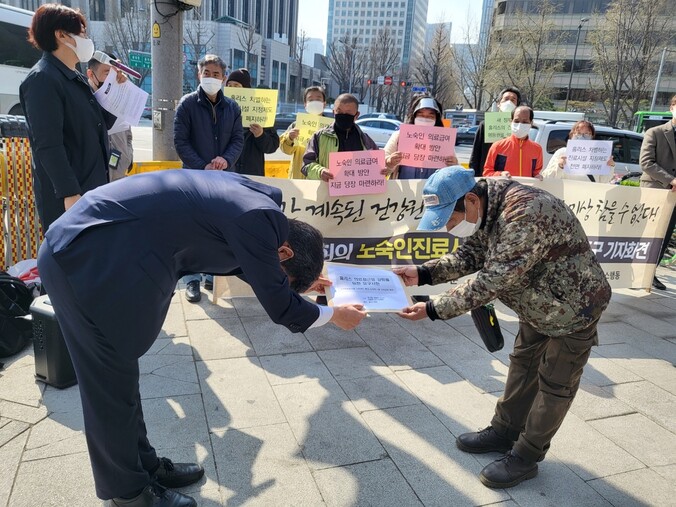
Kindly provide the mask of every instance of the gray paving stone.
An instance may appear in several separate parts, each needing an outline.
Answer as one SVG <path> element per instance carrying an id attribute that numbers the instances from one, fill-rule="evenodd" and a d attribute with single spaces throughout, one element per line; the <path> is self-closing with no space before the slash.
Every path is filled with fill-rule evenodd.
<path id="1" fill-rule="evenodd" d="M 277 354 L 312 351 L 312 347 L 305 337 L 302 333 L 293 333 L 284 327 L 272 322 L 268 316 L 262 317 L 242 317 L 242 322 L 252 345 L 253 345 L 256 355 L 260 356 Z"/>
<path id="2" fill-rule="evenodd" d="M 646 467 L 643 463 L 572 413 L 568 413 L 562 425 L 552 440 L 551 452 L 585 481 L 638 469 Z"/>
<path id="3" fill-rule="evenodd" d="M 190 356 L 170 355 L 153 355 L 149 356 L 143 356 L 138 360 L 141 374 L 139 384 L 142 399 L 155 398 L 161 398 L 200 393 L 200 388 L 194 363 Z"/>
<path id="4" fill-rule="evenodd" d="M 42 507 L 82 507 L 101 506 L 101 501 L 96 498 L 92 473 L 87 452 L 30 461 L 23 461 L 19 469 L 8 507 L 34 507 L 38 505 Z"/>
<path id="5" fill-rule="evenodd" d="M 651 467 L 651 469 L 667 480 L 668 484 L 676 484 L 676 463 L 671 465 L 659 466 Z"/>
<path id="6" fill-rule="evenodd" d="M 242 318 L 247 317 L 267 316 L 267 313 L 258 300 L 254 297 L 237 297 L 226 300 L 235 310 L 237 315 Z"/>
<path id="7" fill-rule="evenodd" d="M 306 338 L 312 346 L 314 350 L 326 350 L 347 348 L 356 347 L 362 347 L 366 345 L 358 334 L 354 331 L 346 331 L 339 328 L 332 324 L 327 324 L 317 328 L 308 329 L 304 334 Z"/>
<path id="8" fill-rule="evenodd" d="M 287 424 L 275 424 L 241 430 L 230 428 L 218 435 L 213 436 L 214 457 L 218 467 L 219 481 L 223 489 L 224 505 L 299 506 L 315 507 L 323 504 L 321 496 L 291 430 Z"/>
<path id="9" fill-rule="evenodd" d="M 149 439 L 152 445 L 157 448 L 167 449 L 178 448 L 198 443 L 208 448 L 209 438 L 209 430 L 205 416 L 202 398 L 198 393 L 197 395 L 176 396 L 164 399 L 160 398 L 143 400 L 143 412 Z"/>
<path id="10" fill-rule="evenodd" d="M 481 467 L 473 456 L 462 452 L 456 447 L 452 435 L 427 408 L 421 405 L 366 412 L 362 416 L 385 447 L 390 457 L 425 506 L 482 505 L 510 499 L 505 490 L 494 490 L 484 487 L 477 477 Z"/>
<path id="11" fill-rule="evenodd" d="M 153 355 L 157 354 L 164 355 L 181 355 L 192 356 L 193 351 L 188 336 L 181 336 L 170 338 L 158 338 L 151 347 L 144 355 Z"/>
<path id="12" fill-rule="evenodd" d="M 285 419 L 262 367 L 256 358 L 236 358 L 198 362 L 197 366 L 205 409 L 210 430 L 229 428 L 241 428 L 286 422 Z"/>
<path id="13" fill-rule="evenodd" d="M 51 386 L 47 386 L 44 392 L 43 401 L 44 405 L 50 413 L 74 412 L 81 412 L 82 408 L 80 394 L 78 385 L 77 384 L 66 389 L 58 389 Z"/>
<path id="14" fill-rule="evenodd" d="M 47 417 L 48 412 L 45 406 L 34 407 L 12 402 L 4 401 L 0 400 L 0 416 L 32 424 L 34 424 Z"/>
<path id="15" fill-rule="evenodd" d="M 319 357 L 315 352 L 304 352 L 306 353 L 286 354 L 268 356 L 264 356 L 260 360 L 269 382 L 272 386 L 282 384 L 307 382 L 313 380 L 328 381 L 332 380 L 332 375 Z"/>
<path id="16" fill-rule="evenodd" d="M 603 388 L 620 400 L 637 410 L 673 433 L 676 433 L 676 401 L 676 397 L 668 392 L 663 390 L 649 382 L 637 382 Z"/>
<path id="17" fill-rule="evenodd" d="M 191 303 L 186 300 L 184 295 L 184 291 L 181 291 L 180 296 L 182 307 L 186 321 L 209 319 L 220 319 L 237 317 L 237 313 L 233 305 L 231 300 L 223 299 L 218 299 L 217 304 L 211 303 L 211 294 L 202 290 L 202 300 L 198 303 Z"/>
<path id="18" fill-rule="evenodd" d="M 648 466 L 670 465 L 676 463 L 676 435 L 641 414 L 628 415 L 588 422 L 591 426 L 644 463 Z"/>
<path id="19" fill-rule="evenodd" d="M 335 350 L 318 351 L 319 356 L 335 378 L 339 381 L 388 374 L 392 372 L 373 351 L 367 347 L 354 348 Z"/>
<path id="20" fill-rule="evenodd" d="M 200 360 L 222 359 L 251 356 L 255 354 L 248 336 L 238 317 L 225 319 L 199 320 L 189 321 L 187 325 L 190 339 L 195 359 Z"/>
<path id="21" fill-rule="evenodd" d="M 674 337 L 674 325 L 651 315 L 644 314 L 633 309 L 628 311 L 620 317 L 620 319 L 641 331 L 646 332 L 656 337 L 663 337 L 667 338 Z"/>
<path id="22" fill-rule="evenodd" d="M 325 383 L 315 381 L 298 384 L 287 384 L 274 386 L 274 390 L 284 413 L 310 467 L 314 470 L 378 459 L 385 457 L 385 452 L 373 434 L 364 423 L 355 407 L 346 398 L 342 390 L 335 382 Z"/>
<path id="23" fill-rule="evenodd" d="M 11 492 L 24 448 L 26 442 L 28 437 L 28 432 L 24 432 L 0 447 L 0 505 L 6 506 Z"/>
<path id="24" fill-rule="evenodd" d="M 0 398 L 5 400 L 35 407 L 40 406 L 42 394 L 45 385 L 35 380 L 35 370 L 33 352 L 30 348 L 8 361 L 3 359 L 5 366 L 1 374 L 2 386 L 0 393 Z"/>
<path id="25" fill-rule="evenodd" d="M 430 346 L 445 345 L 458 332 L 448 324 L 452 321 L 424 319 L 419 321 L 412 321 L 398 317 L 395 322 L 406 330 L 425 346 Z"/>
<path id="26" fill-rule="evenodd" d="M 397 376 L 392 374 L 375 377 L 370 377 L 347 380 L 340 381 L 340 385 L 352 401 L 355 407 L 360 413 L 368 410 L 391 408 L 421 403 L 420 401 Z"/>
<path id="27" fill-rule="evenodd" d="M 619 364 L 613 360 L 602 356 L 603 351 L 608 349 L 606 346 L 594 348 L 588 362 L 583 371 L 583 381 L 598 386 L 604 386 L 629 382 L 634 382 L 642 380 L 642 377 L 631 371 L 624 368 Z"/>
<path id="28" fill-rule="evenodd" d="M 511 497 L 520 507 L 610 507 L 611 505 L 608 501 L 567 467 L 565 463 L 558 460 L 552 456 L 547 458 L 539 464 L 539 472 L 536 477 L 508 490 Z"/>
<path id="29" fill-rule="evenodd" d="M 591 481 L 587 483 L 614 505 L 623 507 L 636 506 L 662 506 L 673 505 L 676 497 L 676 489 L 673 482 L 669 482 L 651 469 L 642 469 Z"/>
<path id="30" fill-rule="evenodd" d="M 514 346 L 515 336 L 505 329 L 501 329 L 503 336 L 504 344 L 503 348 L 494 352 L 490 352 L 488 353 L 508 367 L 510 362 L 509 356 L 513 350 Z M 467 338 L 474 344 L 482 350 L 488 351 L 476 327 L 463 327 L 459 329 L 460 333 Z"/>
<path id="31" fill-rule="evenodd" d="M 628 414 L 635 412 L 635 409 L 611 395 L 608 391 L 594 385 L 582 383 L 578 391 L 571 407 L 570 412 L 576 415 L 580 418 L 585 421 Z"/>
<path id="32" fill-rule="evenodd" d="M 47 418 L 39 422 L 32 428 L 22 460 L 36 460 L 86 452 L 87 450 L 82 412 L 77 410 L 72 412 L 53 413 Z"/>
<path id="33" fill-rule="evenodd" d="M 337 507 L 349 507 L 357 505 L 364 506 L 369 505 L 396 506 L 423 506 L 401 474 L 389 458 L 375 461 L 316 471 L 314 475 L 316 481 L 328 506 Z"/>
<path id="34" fill-rule="evenodd" d="M 166 317 L 161 330 L 159 334 L 159 338 L 169 338 L 183 336 L 187 336 L 187 332 L 182 304 L 177 301 L 171 303 Z"/>
<path id="35" fill-rule="evenodd" d="M 486 427 L 494 415 L 495 402 L 480 393 L 469 383 L 448 367 L 445 366 L 414 371 L 398 372 L 397 377 L 427 406 L 452 434 L 450 440 L 454 442 L 455 437 L 463 433 Z"/>
<path id="36" fill-rule="evenodd" d="M 622 321 L 614 321 L 612 322 L 602 322 L 598 325 L 597 329 L 599 337 L 599 341 L 600 345 L 608 345 L 620 343 L 632 343 L 638 334 L 641 334 L 641 332 L 627 323 Z"/>

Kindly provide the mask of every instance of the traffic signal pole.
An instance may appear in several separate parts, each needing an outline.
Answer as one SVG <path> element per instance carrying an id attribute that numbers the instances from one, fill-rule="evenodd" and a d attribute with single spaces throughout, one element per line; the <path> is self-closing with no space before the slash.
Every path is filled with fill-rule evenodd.
<path id="1" fill-rule="evenodd" d="M 162 161 L 169 160 L 179 160 L 174 146 L 173 125 L 176 107 L 183 91 L 182 45 L 183 35 L 183 12 L 179 9 L 177 0 L 151 0 L 151 19 L 152 97 L 153 121 L 153 159 Z"/>

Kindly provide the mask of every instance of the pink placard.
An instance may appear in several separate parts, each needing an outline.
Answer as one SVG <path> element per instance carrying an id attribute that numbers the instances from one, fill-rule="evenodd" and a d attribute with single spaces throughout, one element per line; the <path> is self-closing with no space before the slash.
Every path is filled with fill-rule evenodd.
<path id="1" fill-rule="evenodd" d="M 344 152 L 333 152 L 329 154 L 329 171 L 334 177 L 329 183 L 329 196 L 337 196 L 367 194 L 377 194 L 386 192 L 386 176 L 380 173 L 385 167 L 384 151 L 380 150 L 366 150 L 368 151 Z"/>
<path id="2" fill-rule="evenodd" d="M 454 149 L 457 129 L 453 128 L 430 126 L 418 126 L 411 124 L 401 124 L 397 151 L 403 153 L 401 165 L 430 169 L 447 167 L 446 158 L 455 155 Z"/>

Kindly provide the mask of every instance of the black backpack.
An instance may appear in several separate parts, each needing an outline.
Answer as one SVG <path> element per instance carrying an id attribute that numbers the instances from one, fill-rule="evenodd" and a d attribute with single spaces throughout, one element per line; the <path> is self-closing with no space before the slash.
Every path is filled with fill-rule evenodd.
<path id="1" fill-rule="evenodd" d="M 32 340 L 32 321 L 24 317 L 29 314 L 29 309 L 33 299 L 32 292 L 23 281 L 10 275 L 4 271 L 0 271 L 0 357 L 7 357 L 22 351 Z"/>

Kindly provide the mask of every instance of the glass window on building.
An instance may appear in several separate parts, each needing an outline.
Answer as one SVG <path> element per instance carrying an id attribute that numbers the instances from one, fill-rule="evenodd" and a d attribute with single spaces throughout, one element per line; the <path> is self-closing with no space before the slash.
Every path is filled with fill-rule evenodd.
<path id="1" fill-rule="evenodd" d="M 244 51 L 237 49 L 233 49 L 233 54 L 232 65 L 233 69 L 237 69 L 242 68 L 245 66 L 245 55 Z"/>
<path id="2" fill-rule="evenodd" d="M 287 71 L 287 63 L 281 63 L 280 68 L 280 75 L 279 92 L 279 96 L 285 98 L 287 89 L 286 85 Z"/>
<path id="3" fill-rule="evenodd" d="M 251 77 L 251 81 L 252 87 L 256 87 L 258 83 L 258 55 L 250 53 L 248 61 L 248 69 Z"/>
<path id="4" fill-rule="evenodd" d="M 90 0 L 89 3 L 90 8 L 89 19 L 93 21 L 105 21 L 105 4 L 106 4 L 105 0 Z"/>
<path id="5" fill-rule="evenodd" d="M 273 60 L 272 65 L 272 80 L 271 87 L 274 89 L 278 89 L 279 81 L 279 62 L 275 60 Z"/>

